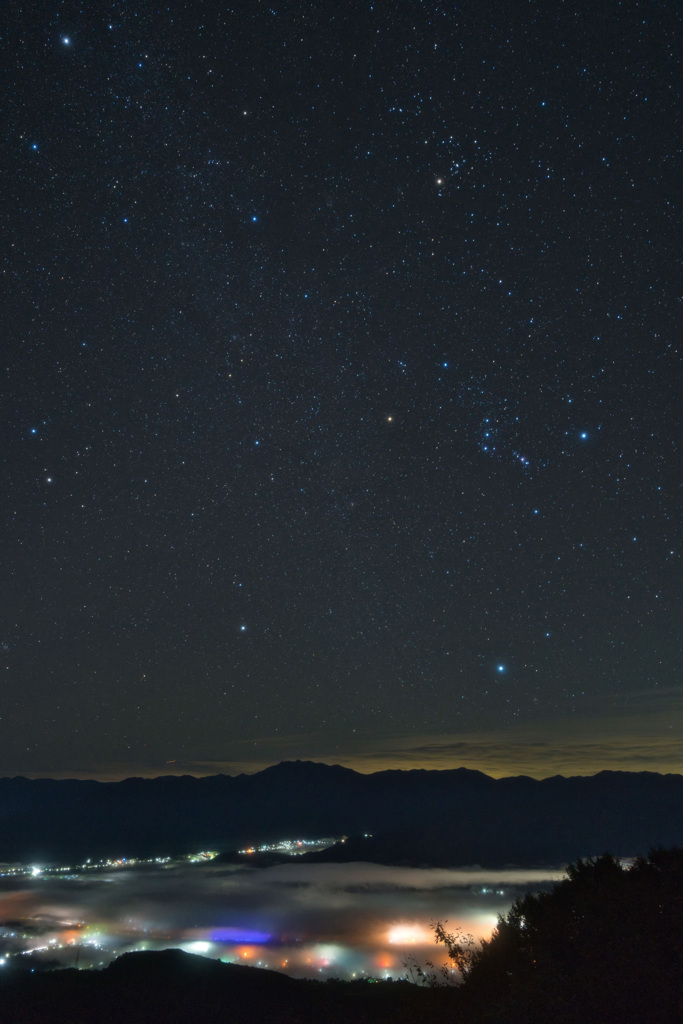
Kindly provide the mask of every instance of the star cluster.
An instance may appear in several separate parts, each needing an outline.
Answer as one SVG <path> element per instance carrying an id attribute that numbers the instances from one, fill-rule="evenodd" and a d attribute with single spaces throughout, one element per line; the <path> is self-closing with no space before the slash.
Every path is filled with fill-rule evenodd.
<path id="1" fill-rule="evenodd" d="M 332 756 L 395 736 L 436 735 L 590 714 L 596 698 L 615 711 L 643 692 L 670 693 L 678 678 L 680 299 L 672 271 L 678 264 L 680 20 L 673 3 L 607 3 L 582 9 L 556 4 L 353 3 L 111 5 L 108 12 L 53 1 L 26 14 L 13 7 L 3 43 L 6 89 L 1 212 L 5 309 L 2 400 L 4 549 L 0 611 L 0 769 L 37 771 L 110 761 L 222 758 L 248 745 L 307 757 L 310 736 Z"/>

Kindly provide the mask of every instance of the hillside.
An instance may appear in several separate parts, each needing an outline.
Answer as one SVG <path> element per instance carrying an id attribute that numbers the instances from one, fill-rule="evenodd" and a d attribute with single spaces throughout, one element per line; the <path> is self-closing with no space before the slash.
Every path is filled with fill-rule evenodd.
<path id="1" fill-rule="evenodd" d="M 340 1024 L 350 1021 L 371 1024 L 439 1024 L 448 1020 L 453 991 L 432 992 L 403 982 L 324 982 L 296 980 L 275 972 L 223 963 L 172 949 L 162 952 L 128 953 L 104 970 L 77 971 L 72 969 L 34 974 L 26 973 L 0 977 L 1 1018 L 4 1024 L 80 1024 L 227 1024 L 286 1024 L 317 1024 L 321 1021 Z"/>

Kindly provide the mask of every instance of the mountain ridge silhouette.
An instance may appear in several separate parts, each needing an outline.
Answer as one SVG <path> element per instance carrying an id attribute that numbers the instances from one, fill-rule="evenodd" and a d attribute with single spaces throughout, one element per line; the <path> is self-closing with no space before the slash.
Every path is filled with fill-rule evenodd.
<path id="1" fill-rule="evenodd" d="M 609 850 L 626 857 L 649 847 L 683 845 L 683 775 L 605 770 L 592 776 L 557 776 L 540 780 L 521 775 L 496 779 L 468 768 L 389 770 L 364 775 L 344 766 L 305 761 L 287 761 L 247 776 L 163 776 L 153 779 L 130 778 L 117 782 L 13 778 L 0 778 L 0 861 L 56 862 L 97 857 L 145 856 L 185 853 L 202 849 L 228 851 L 287 838 L 352 837 L 345 845 L 317 856 L 321 859 L 358 857 L 387 863 L 521 865 L 564 862 Z"/>

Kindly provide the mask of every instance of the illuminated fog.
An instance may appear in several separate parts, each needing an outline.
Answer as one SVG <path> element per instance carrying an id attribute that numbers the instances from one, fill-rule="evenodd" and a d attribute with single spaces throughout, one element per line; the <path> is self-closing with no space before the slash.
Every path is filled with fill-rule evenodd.
<path id="1" fill-rule="evenodd" d="M 485 937 L 520 892 L 541 887 L 561 871 L 411 869 L 367 864 L 313 865 L 289 863 L 262 869 L 209 864 L 125 867 L 63 877 L 45 876 L 0 879 L 0 948 L 3 954 L 27 956 L 82 967 L 103 965 L 125 951 L 177 947 L 215 958 L 275 968 L 298 976 L 349 977 L 364 974 L 380 977 L 404 975 L 406 958 L 411 954 L 419 960 L 439 958 L 432 936 L 433 921 L 448 921 L 448 927 Z"/>

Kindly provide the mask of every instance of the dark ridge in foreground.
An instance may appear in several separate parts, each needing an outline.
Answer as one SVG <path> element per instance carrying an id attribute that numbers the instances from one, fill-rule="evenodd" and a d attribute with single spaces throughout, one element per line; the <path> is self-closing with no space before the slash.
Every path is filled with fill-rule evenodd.
<path id="1" fill-rule="evenodd" d="M 371 839 L 354 840 L 318 859 L 366 859 L 380 862 L 448 866 L 477 863 L 485 866 L 555 864 L 610 850 L 623 857 L 654 845 L 683 845 L 683 776 L 650 773 L 604 772 L 594 776 L 537 780 L 526 777 L 496 779 L 465 769 L 438 771 L 388 771 L 364 775 L 343 767 L 307 762 L 285 762 L 250 776 L 132 778 L 118 783 L 0 778 L 0 862 L 66 863 L 90 858 L 179 854 L 202 849 L 229 851 L 288 838 L 373 834 Z"/>
<path id="2" fill-rule="evenodd" d="M 127 953 L 102 971 L 79 971 L 72 969 L 0 978 L 0 1020 L 5 1024 L 148 1024 L 302 1024 L 345 1024 L 349 1022 L 388 1024 L 439 1024 L 451 1018 L 452 990 L 432 991 L 403 982 L 323 982 L 294 979 L 272 971 L 223 963 L 173 949 L 160 952 Z"/>

